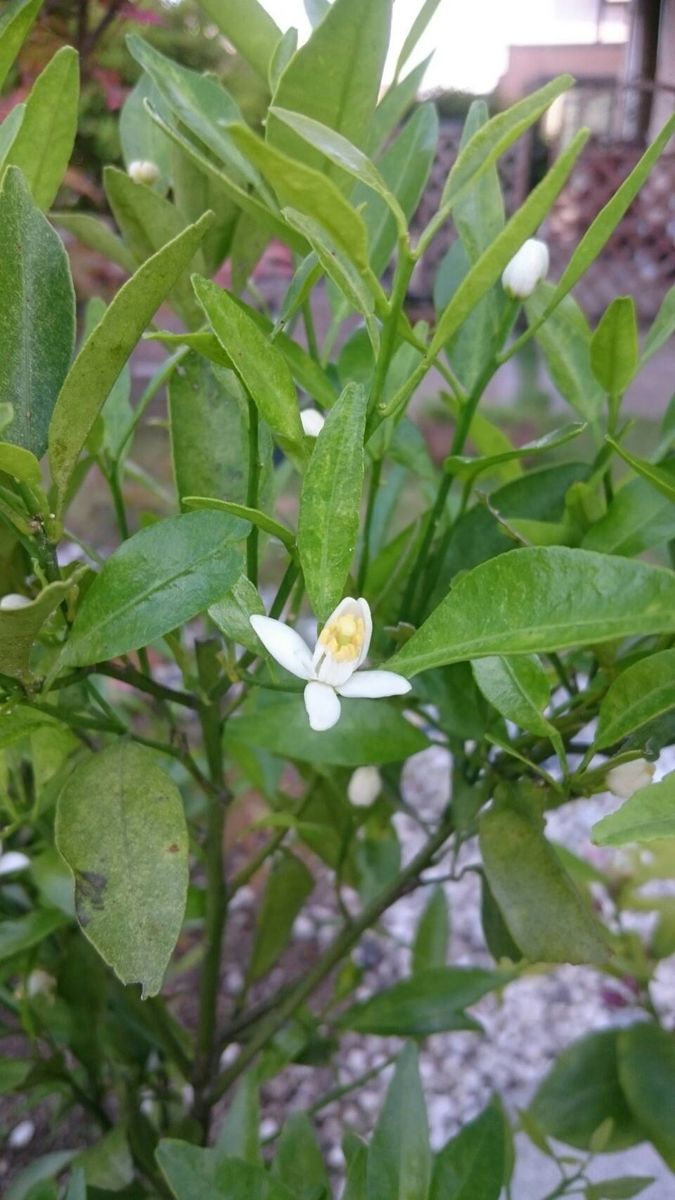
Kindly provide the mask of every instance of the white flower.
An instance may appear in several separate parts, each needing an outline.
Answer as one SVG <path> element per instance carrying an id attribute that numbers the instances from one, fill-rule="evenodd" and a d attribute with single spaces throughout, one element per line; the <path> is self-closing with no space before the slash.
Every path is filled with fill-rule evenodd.
<path id="1" fill-rule="evenodd" d="M 357 807 L 368 807 L 376 800 L 382 789 L 382 781 L 379 770 L 373 766 L 363 766 L 356 769 L 350 778 L 347 791 L 350 802 Z"/>
<path id="2" fill-rule="evenodd" d="M 2 854 L 2 845 L 0 842 L 0 876 L 11 874 L 21 871 L 30 866 L 30 859 L 23 853 L 16 851 L 8 851 Z"/>
<path id="3" fill-rule="evenodd" d="M 369 605 L 364 598 L 345 597 L 327 620 L 312 652 L 297 632 L 284 623 L 265 616 L 252 615 L 250 621 L 260 641 L 281 666 L 299 678 L 308 681 L 304 691 L 304 700 L 311 728 L 316 731 L 326 731 L 337 723 L 341 709 L 339 696 L 350 698 L 376 698 L 405 694 L 411 690 L 411 684 L 405 677 L 386 670 L 359 671 L 368 653 L 372 634 L 372 623 Z"/>
<path id="4" fill-rule="evenodd" d="M 525 242 L 507 265 L 502 275 L 502 284 L 505 290 L 513 297 L 519 299 L 527 299 L 540 281 L 544 279 L 549 269 L 549 251 L 545 242 L 535 239 L 529 239 Z"/>
<path id="5" fill-rule="evenodd" d="M 632 761 L 617 765 L 608 771 L 606 777 L 606 783 L 609 790 L 618 797 L 627 800 L 637 791 L 651 783 L 655 769 L 654 764 L 648 762 L 643 758 L 639 758 Z"/>
<path id="6" fill-rule="evenodd" d="M 127 173 L 134 183 L 152 185 L 158 180 L 160 173 L 158 166 L 152 161 L 148 160 L 133 160 L 128 166 Z"/>
<path id="7" fill-rule="evenodd" d="M 35 1124 L 30 1120 L 23 1120 L 16 1125 L 11 1131 L 7 1139 L 7 1144 L 10 1149 L 23 1149 L 30 1143 L 35 1133 Z"/>
<path id="8" fill-rule="evenodd" d="M 56 986 L 56 980 L 51 974 L 40 968 L 36 968 L 29 973 L 26 982 L 26 995 L 30 998 L 34 998 L 40 995 L 50 996 L 53 992 Z"/>
<path id="9" fill-rule="evenodd" d="M 309 408 L 301 411 L 300 416 L 301 422 L 305 435 L 312 438 L 317 438 L 325 423 L 325 418 L 316 408 Z"/>
<path id="10" fill-rule="evenodd" d="M 15 593 L 7 593 L 0 598 L 0 610 L 7 611 L 17 610 L 26 606 L 33 602 L 27 596 Z"/>

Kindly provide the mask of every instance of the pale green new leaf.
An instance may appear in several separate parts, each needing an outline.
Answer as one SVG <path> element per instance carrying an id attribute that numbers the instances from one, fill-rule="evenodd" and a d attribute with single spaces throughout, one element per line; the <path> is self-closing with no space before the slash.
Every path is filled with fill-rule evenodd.
<path id="1" fill-rule="evenodd" d="M 640 367 L 660 349 L 675 331 L 675 284 L 667 293 L 645 339 L 640 358 Z"/>
<path id="2" fill-rule="evenodd" d="M 373 114 L 365 147 L 372 156 L 376 156 L 406 115 L 416 99 L 422 81 L 433 56 L 432 54 L 415 67 L 399 82 L 390 86 L 385 92 Z"/>
<path id="3" fill-rule="evenodd" d="M 531 442 L 481 458 L 475 458 L 468 456 L 448 456 L 443 465 L 445 470 L 452 474 L 472 480 L 485 471 L 491 471 L 501 464 L 523 458 L 534 457 L 559 447 L 580 435 L 588 427 L 583 423 L 573 423 L 560 429 L 554 430 Z M 472 424 L 472 438 L 474 433 Z"/>
<path id="4" fill-rule="evenodd" d="M 602 407 L 603 393 L 591 366 L 591 333 L 584 314 L 575 300 L 567 295 L 556 307 L 544 323 L 537 328 L 536 337 L 543 352 L 546 367 L 552 381 L 563 397 L 589 422 L 596 419 Z M 548 308 L 555 289 L 551 284 L 542 281 L 525 305 L 529 326 L 537 326 L 542 314 Z"/>
<path id="5" fill-rule="evenodd" d="M 675 630 L 675 575 L 671 570 L 584 550 L 557 546 L 525 548 L 494 557 L 463 575 L 421 627 L 387 665 L 411 677 L 422 670 L 452 662 L 494 654 L 535 653 Z"/>
<path id="6" fill-rule="evenodd" d="M 600 820 L 592 828 L 592 840 L 599 845 L 623 845 L 636 842 L 640 843 L 657 839 L 675 837 L 675 771 L 659 782 L 650 784 L 637 790 L 619 809 Z"/>
<path id="7" fill-rule="evenodd" d="M 0 610 L 0 674 L 16 678 L 28 683 L 31 676 L 29 667 L 31 650 L 39 635 L 42 626 L 61 603 L 72 585 L 68 583 L 55 582 L 47 586 L 29 605 L 13 610 Z"/>
<path id="8" fill-rule="evenodd" d="M 55 211 L 50 214 L 51 221 L 73 235 L 86 246 L 96 251 L 131 275 L 135 271 L 136 263 L 134 257 L 121 240 L 114 234 L 106 221 L 87 213 L 77 213 Z"/>
<path id="9" fill-rule="evenodd" d="M 14 165 L 22 171 L 36 204 L 43 210 L 49 208 L 60 186 L 71 156 L 77 128 L 79 93 L 78 53 L 70 46 L 63 46 L 38 76 L 27 99 L 23 120 L 6 159 L 6 165 Z"/>
<path id="10" fill-rule="evenodd" d="M 84 343 L 64 382 L 55 406 L 49 432 L 49 448 L 51 470 L 62 508 L 69 481 L 79 456 L 99 412 L 116 379 L 154 313 L 188 267 L 212 220 L 212 214 L 206 213 L 196 224 L 189 227 L 145 262 L 115 296 L 98 325 Z"/>
<path id="11" fill-rule="evenodd" d="M 669 500 L 675 503 L 675 479 L 664 469 L 644 459 L 630 453 L 619 443 L 612 438 L 608 436 L 606 440 L 620 457 L 639 475 L 646 480 Z"/>
<path id="12" fill-rule="evenodd" d="M 367 399 L 365 391 L 359 384 L 348 384 L 330 411 L 315 444 L 303 481 L 298 524 L 298 549 L 310 602 L 319 621 L 324 621 L 342 597 L 353 557 L 359 530 L 359 513 L 364 471 L 364 439 Z"/>
<path id="13" fill-rule="evenodd" d="M 35 20 L 41 6 L 41 0 L 10 0 L 0 18 L 0 88 L 1 88 L 27 34 Z"/>
<path id="14" fill-rule="evenodd" d="M 632 297 L 616 297 L 609 305 L 592 336 L 590 346 L 591 365 L 596 378 L 608 396 L 617 400 L 627 388 L 637 368 L 638 362 L 638 336 L 635 303 Z"/>
<path id="15" fill-rule="evenodd" d="M 402 70 L 436 12 L 441 0 L 424 0 L 405 39 L 397 60 L 393 78 L 398 79 Z"/>
<path id="16" fill-rule="evenodd" d="M 180 792 L 169 776 L 158 767 L 156 756 L 145 748 L 120 739 L 115 744 L 89 757 L 69 778 L 59 798 L 56 822 L 56 844 L 75 878 L 76 912 L 83 932 L 124 983 L 141 983 L 144 997 L 157 994 L 182 925 L 188 886 L 188 835 Z"/>
<path id="17" fill-rule="evenodd" d="M 263 80 L 267 82 L 270 63 L 282 32 L 262 4 L 255 0 L 200 0 L 201 7 L 205 10 L 221 31 Z"/>
<path id="18" fill-rule="evenodd" d="M 625 668 L 612 683 L 600 704 L 598 715 L 598 726 L 594 744 L 597 750 L 602 750 L 615 744 L 675 707 L 675 649 L 668 649 L 652 654 Z"/>

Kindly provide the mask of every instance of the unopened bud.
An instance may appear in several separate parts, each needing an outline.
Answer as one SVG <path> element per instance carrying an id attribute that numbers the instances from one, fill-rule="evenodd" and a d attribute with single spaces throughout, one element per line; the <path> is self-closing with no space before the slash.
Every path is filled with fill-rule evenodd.
<path id="1" fill-rule="evenodd" d="M 128 174 L 132 181 L 139 184 L 152 185 L 158 180 L 160 173 L 158 166 L 152 160 L 134 160 L 128 164 Z"/>
<path id="2" fill-rule="evenodd" d="M 319 411 L 313 408 L 309 408 L 302 411 L 300 415 L 302 427 L 306 436 L 314 438 L 318 437 L 325 423 L 325 418 Z"/>
<path id="3" fill-rule="evenodd" d="M 502 275 L 502 284 L 506 292 L 514 298 L 524 300 L 530 296 L 539 282 L 545 278 L 549 268 L 549 251 L 545 242 L 535 239 L 528 239 L 507 265 Z"/>
<path id="4" fill-rule="evenodd" d="M 382 780 L 378 769 L 373 766 L 363 766 L 356 769 L 350 779 L 347 791 L 350 802 L 357 807 L 368 807 L 376 800 L 382 789 Z"/>
<path id="5" fill-rule="evenodd" d="M 643 757 L 616 766 L 607 771 L 606 783 L 609 790 L 618 797 L 624 799 L 629 799 L 635 792 L 651 783 L 653 778 L 655 768 L 653 764 L 648 762 Z"/>
<path id="6" fill-rule="evenodd" d="M 8 593 L 0 598 L 0 610 L 7 611 L 17 610 L 31 604 L 30 598 L 17 593 Z"/>
<path id="7" fill-rule="evenodd" d="M 0 876 L 9 875 L 24 870 L 30 866 L 30 859 L 23 853 L 16 851 L 9 851 L 0 856 Z"/>

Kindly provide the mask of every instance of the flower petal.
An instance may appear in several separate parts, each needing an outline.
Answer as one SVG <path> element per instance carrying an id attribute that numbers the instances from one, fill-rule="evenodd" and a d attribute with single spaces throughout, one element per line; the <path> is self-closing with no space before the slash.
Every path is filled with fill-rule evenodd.
<path id="1" fill-rule="evenodd" d="M 30 859 L 23 853 L 16 851 L 8 851 L 0 857 L 0 876 L 2 876 L 24 870 L 31 865 Z"/>
<path id="2" fill-rule="evenodd" d="M 297 677 L 306 680 L 313 678 L 312 657 L 309 648 L 297 632 L 284 623 L 263 615 L 253 615 L 248 619 L 264 647 L 280 665 Z"/>
<path id="3" fill-rule="evenodd" d="M 369 652 L 372 635 L 372 620 L 370 607 L 366 598 L 360 597 L 356 602 L 359 608 L 364 624 L 365 632 L 363 645 L 357 663 L 357 670 L 365 660 Z"/>
<path id="4" fill-rule="evenodd" d="M 326 684 L 313 681 L 308 683 L 304 691 L 304 701 L 311 728 L 315 731 L 326 731 L 335 725 L 339 719 L 341 711 L 340 701 L 334 689 Z"/>
<path id="5" fill-rule="evenodd" d="M 340 695 L 349 698 L 377 698 L 407 694 L 411 689 L 412 685 L 408 679 L 394 672 L 383 670 L 371 670 L 358 672 L 337 689 Z"/>

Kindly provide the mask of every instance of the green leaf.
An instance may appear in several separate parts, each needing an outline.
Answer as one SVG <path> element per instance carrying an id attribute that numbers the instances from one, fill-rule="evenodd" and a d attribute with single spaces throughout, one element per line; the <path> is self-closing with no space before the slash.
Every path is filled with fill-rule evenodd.
<path id="1" fill-rule="evenodd" d="M 0 472 L 4 472 L 20 482 L 26 484 L 35 489 L 42 489 L 42 477 L 38 460 L 30 451 L 20 446 L 7 442 L 0 442 Z"/>
<path id="2" fill-rule="evenodd" d="M 299 1112 L 291 1115 L 284 1123 L 279 1140 L 271 1172 L 285 1185 L 296 1200 L 325 1200 L 329 1195 L 329 1181 L 319 1145 L 309 1117 L 304 1113 Z"/>
<path id="3" fill-rule="evenodd" d="M 120 113 L 118 129 L 124 163 L 127 169 L 133 162 L 148 161 L 154 164 L 158 173 L 157 179 L 151 186 L 155 192 L 164 196 L 172 183 L 173 167 L 171 141 L 153 120 L 146 105 L 146 100 L 155 108 L 160 107 L 162 95 L 151 75 L 143 74 L 126 97 Z"/>
<path id="4" fill-rule="evenodd" d="M 301 696 L 297 696 L 246 713 L 228 723 L 225 741 L 245 745 L 296 761 L 351 767 L 400 761 L 428 746 L 427 738 L 416 728 L 407 722 L 395 706 L 384 701 L 370 702 L 342 700 L 342 716 L 336 726 L 321 734 L 310 729 Z"/>
<path id="5" fill-rule="evenodd" d="M 49 215 L 54 223 L 73 235 L 86 246 L 98 252 L 105 258 L 116 264 L 129 274 L 133 274 L 136 264 L 133 256 L 118 237 L 114 234 L 105 220 L 86 213 L 76 213 L 55 211 Z"/>
<path id="6" fill-rule="evenodd" d="M 405 39 L 397 60 L 394 73 L 394 77 L 398 79 L 399 75 L 436 12 L 441 0 L 424 0 Z"/>
<path id="7" fill-rule="evenodd" d="M 645 362 L 665 344 L 675 331 L 675 284 L 666 294 L 645 339 L 640 357 L 640 366 L 643 366 Z"/>
<path id="8" fill-rule="evenodd" d="M 550 681 L 538 658 L 533 655 L 514 656 L 508 658 L 492 656 L 476 660 L 472 664 L 473 674 L 482 693 L 501 715 L 527 731 L 542 737 L 550 738 L 559 754 L 564 751 L 559 733 L 542 714 L 550 699 Z"/>
<path id="9" fill-rule="evenodd" d="M 461 967 L 442 966 L 423 970 L 347 1010 L 340 1018 L 341 1027 L 359 1032 L 387 1036 L 392 1035 L 424 1037 L 434 1033 L 457 1029 L 480 1029 L 478 1023 L 464 1012 L 465 1007 L 472 1005 L 488 992 L 502 988 L 514 977 L 512 973 Z"/>
<path id="10" fill-rule="evenodd" d="M 463 196 L 454 206 L 453 220 L 465 249 L 469 262 L 475 262 L 503 228 L 505 220 L 504 204 L 499 177 L 495 164 L 481 172 L 473 183 L 465 187 Z M 481 100 L 474 100 L 471 105 L 464 124 L 460 146 L 460 154 L 477 132 L 489 122 L 489 112 L 487 104 Z"/>
<path id="11" fill-rule="evenodd" d="M 397 200 L 405 217 L 410 220 L 417 208 L 427 182 L 435 157 L 438 139 L 438 118 L 434 104 L 427 103 L 419 106 L 386 150 L 378 164 L 381 176 Z M 356 205 L 366 199 L 365 218 L 369 241 L 371 264 L 374 274 L 379 277 L 389 261 L 397 239 L 397 231 L 395 219 L 381 199 L 371 193 L 367 195 L 365 188 L 356 188 L 353 198 Z"/>
<path id="12" fill-rule="evenodd" d="M 573 287 L 600 253 L 649 175 L 675 131 L 675 115 L 668 122 L 616 192 L 595 218 L 578 244 L 546 308 L 551 311 Z"/>
<path id="13" fill-rule="evenodd" d="M 464 1126 L 443 1148 L 435 1157 L 429 1200 L 498 1200 L 504 1180 L 505 1168 L 505 1123 L 503 1114 L 496 1104 L 490 1104 L 475 1119 Z"/>
<path id="14" fill-rule="evenodd" d="M 615 493 L 604 515 L 592 525 L 584 535 L 582 542 L 583 548 L 604 553 L 632 557 L 653 546 L 664 544 L 675 535 L 675 508 L 670 501 L 665 500 L 650 483 L 640 477 L 625 483 Z M 661 469 L 671 471 L 675 480 L 675 459 L 670 467 L 667 462 Z"/>
<path id="15" fill-rule="evenodd" d="M 180 793 L 168 775 L 157 764 L 156 756 L 145 748 L 120 739 L 115 744 L 91 756 L 70 775 L 59 798 L 56 821 L 56 845 L 74 875 L 77 918 L 84 933 L 123 983 L 141 983 L 144 998 L 157 994 L 181 928 L 186 902 L 188 878 L 188 836 Z"/>
<path id="16" fill-rule="evenodd" d="M 675 575 L 667 570 L 641 563 L 566 547 L 535 547 L 514 551 L 486 561 L 459 579 L 446 597 L 388 665 L 408 675 L 447 663 L 494 654 L 536 653 L 628 637 L 670 631 L 675 628 Z"/>
<path id="17" fill-rule="evenodd" d="M 592 840 L 599 845 L 624 845 L 628 843 L 638 843 L 675 836 L 675 773 L 671 773 L 657 783 L 653 783 L 639 789 L 616 811 L 606 816 L 594 825 L 591 832 Z"/>
<path id="18" fill-rule="evenodd" d="M 625 450 L 622 445 L 608 436 L 606 440 L 620 457 L 634 469 L 638 475 L 645 479 L 671 502 L 675 502 L 675 478 L 671 477 L 667 470 L 653 464 L 647 460 L 638 457 Z"/>
<path id="19" fill-rule="evenodd" d="M 613 1179 L 606 1179 L 596 1183 L 588 1185 L 584 1193 L 585 1200 L 627 1200 L 639 1194 L 656 1181 L 653 1177 L 627 1176 Z"/>
<path id="20" fill-rule="evenodd" d="M 638 336 L 635 303 L 632 297 L 616 297 L 609 305 L 592 336 L 590 347 L 590 356 L 593 373 L 606 394 L 614 399 L 621 397 L 634 375 L 638 364 Z"/>
<path id="21" fill-rule="evenodd" d="M 182 498 L 186 509 L 210 509 L 228 513 L 254 524 L 264 531 L 275 537 L 287 547 L 293 550 L 295 543 L 295 538 L 291 530 L 260 510 L 241 504 L 219 500 L 215 498 L 196 496 L 187 496 Z"/>
<path id="22" fill-rule="evenodd" d="M 298 523 L 298 549 L 308 594 L 317 619 L 323 622 L 342 597 L 352 561 L 359 528 L 359 512 L 364 470 L 364 438 L 367 398 L 365 391 L 359 384 L 348 384 L 331 410 L 317 439 L 303 480 Z"/>
<path id="23" fill-rule="evenodd" d="M 609 957 L 605 931 L 593 915 L 589 901 L 579 892 L 544 835 L 543 818 L 524 796 L 511 792 L 507 798 L 495 801 L 490 809 L 482 813 L 479 824 L 480 846 L 487 880 L 512 936 L 526 958 L 534 962 L 606 963 Z"/>
<path id="24" fill-rule="evenodd" d="M 334 0 L 324 19 L 295 55 L 283 74 L 274 96 L 275 106 L 312 118 L 338 133 L 358 147 L 364 147 L 377 100 L 389 41 L 392 0 L 371 0 L 365 8 L 361 0 Z M 270 143 L 292 157 L 317 169 L 339 177 L 340 172 L 274 116 L 270 116 L 267 126 L 267 136 Z M 302 208 L 300 204 L 289 201 L 293 207 Z"/>
<path id="25" fill-rule="evenodd" d="M 25 707 L 14 708 L 5 706 L 0 711 L 0 750 L 3 750 L 31 735 L 37 729 L 49 724 L 55 728 L 59 728 L 58 724 L 52 717 L 45 714 L 36 709 Z"/>
<path id="26" fill-rule="evenodd" d="M 250 616 L 254 614 L 265 615 L 265 608 L 257 590 L 243 573 L 234 585 L 221 600 L 210 606 L 208 612 L 211 619 L 223 635 L 232 641 L 243 646 L 255 654 L 259 652 L 259 643 L 250 623 Z"/>
<path id="27" fill-rule="evenodd" d="M 289 853 L 284 853 L 274 865 L 268 877 L 258 915 L 255 935 L 247 977 L 253 982 L 268 973 L 286 948 L 291 935 L 294 921 L 314 887 L 314 878 L 301 860 Z"/>
<path id="28" fill-rule="evenodd" d="M 565 444 L 580 435 L 587 428 L 586 424 L 575 422 L 560 429 L 554 430 L 531 442 L 480 458 L 475 458 L 468 456 L 451 455 L 446 458 L 443 465 L 448 472 L 473 481 L 478 475 L 487 471 L 491 472 L 500 464 L 523 458 L 534 457 Z"/>
<path id="29" fill-rule="evenodd" d="M 10 0 L 0 17 L 0 88 L 1 88 L 25 38 L 33 23 L 41 6 L 41 0 Z"/>
<path id="30" fill-rule="evenodd" d="M 195 294 L 221 345 L 232 361 L 234 368 L 275 437 L 282 447 L 302 457 L 304 453 L 304 436 L 300 419 L 297 397 L 290 370 L 283 356 L 261 331 L 232 296 L 210 281 L 196 276 L 193 280 Z"/>
<path id="31" fill-rule="evenodd" d="M 45 1192 L 40 1186 L 44 1181 L 48 1190 L 50 1185 L 45 1181 L 51 1181 L 65 1169 L 75 1156 L 76 1150 L 61 1150 L 34 1157 L 30 1163 L 15 1175 L 11 1184 L 7 1188 L 2 1200 L 53 1200 L 55 1190 Z"/>
<path id="32" fill-rule="evenodd" d="M 148 259 L 119 291 L 107 309 L 101 321 L 86 340 L 67 376 L 56 402 L 49 431 L 50 465 L 62 508 L 70 479 L 80 453 L 108 394 L 149 321 L 190 263 L 212 220 L 212 214 L 208 213 Z"/>
<path id="33" fill-rule="evenodd" d="M 170 427 L 173 470 L 177 494 L 184 507 L 190 507 L 183 498 L 197 493 L 204 498 L 204 507 L 210 506 L 210 497 L 227 497 L 237 503 L 245 499 L 247 484 L 248 440 L 241 407 L 242 399 L 238 383 L 231 372 L 211 364 L 198 354 L 190 351 L 174 370 L 168 385 Z"/>
<path id="34" fill-rule="evenodd" d="M 0 178 L 4 169 L 5 163 L 8 158 L 13 145 L 19 133 L 25 112 L 26 105 L 21 103 L 15 106 L 0 125 Z"/>
<path id="35" fill-rule="evenodd" d="M 435 885 L 431 892 L 430 898 L 418 923 L 413 944 L 411 965 L 413 976 L 428 969 L 446 967 L 450 933 L 450 921 L 447 900 L 442 885 Z"/>
<path id="36" fill-rule="evenodd" d="M 57 929 L 69 923 L 69 918 L 58 910 L 50 908 L 39 909 L 13 920 L 4 919 L 0 924 L 0 962 L 11 958 L 35 946 L 39 945 Z"/>
<path id="37" fill-rule="evenodd" d="M 578 133 L 541 182 L 535 187 L 521 207 L 511 218 L 489 248 L 484 251 L 459 286 L 438 321 L 428 354 L 435 356 L 470 314 L 476 304 L 498 280 L 507 264 L 526 239 L 533 235 L 564 185 L 588 137 L 588 133 L 582 130 Z"/>
<path id="38" fill-rule="evenodd" d="M 259 1130 L 260 1118 L 259 1090 L 255 1072 L 249 1071 L 243 1077 L 230 1104 L 216 1140 L 215 1149 L 221 1157 L 236 1157 L 254 1165 L 260 1164 L 261 1160 Z"/>
<path id="39" fill-rule="evenodd" d="M 10 168 L 5 175 L 0 195 L 0 326 L 3 332 L 3 352 L 0 361 L 0 401 L 13 405 L 14 419 L 4 432 L 5 439 L 30 450 L 40 459 L 46 449 L 48 427 L 60 388 L 67 373 L 73 351 L 75 332 L 75 299 L 67 256 L 61 240 L 32 201 L 21 174 L 16 168 Z"/>
<path id="40" fill-rule="evenodd" d="M 126 244 L 131 251 L 137 264 L 143 264 L 165 245 L 185 231 L 187 224 L 174 204 L 146 185 L 136 183 L 124 172 L 112 167 L 105 167 L 104 172 L 104 186 L 109 205 Z M 186 324 L 193 326 L 200 323 L 201 313 L 193 294 L 186 272 L 172 290 L 176 309 Z"/>
<path id="41" fill-rule="evenodd" d="M 374 1132 L 368 1155 L 367 1178 L 367 1200 L 427 1200 L 432 1166 L 427 1115 L 420 1079 L 417 1049 L 410 1043 L 404 1048 L 399 1057 L 394 1075 L 386 1095 L 384 1106 Z"/>
<path id="42" fill-rule="evenodd" d="M 223 1158 L 216 1149 L 209 1149 L 172 1139 L 162 1139 L 155 1153 L 156 1160 L 176 1200 L 275 1200 L 296 1200 L 280 1181 L 274 1180 L 262 1168 L 243 1161 L 238 1158 Z"/>
<path id="43" fill-rule="evenodd" d="M 5 164 L 18 167 L 22 172 L 36 204 L 42 210 L 49 208 L 58 191 L 71 156 L 77 127 L 79 95 L 78 53 L 70 46 L 62 46 L 38 76 L 27 99 L 24 117 Z"/>
<path id="44" fill-rule="evenodd" d="M 617 743 L 675 707 L 675 648 L 652 654 L 625 668 L 611 684 L 599 707 L 598 724 L 594 745 L 596 749 L 601 750 Z"/>
<path id="45" fill-rule="evenodd" d="M 269 181 L 282 206 L 292 208 L 312 218 L 323 226 L 347 257 L 367 275 L 369 267 L 366 227 L 360 214 L 342 194 L 332 180 L 313 168 L 292 159 L 269 143 L 262 141 L 245 125 L 232 125 L 228 130 L 236 144 Z"/>
<path id="46" fill-rule="evenodd" d="M 649 1023 L 641 1023 L 621 1032 L 618 1046 L 619 1078 L 630 1109 L 642 1129 L 671 1170 L 675 1170 L 675 1132 L 672 1119 L 672 1105 L 675 1092 L 675 1038 L 659 1026 Z"/>
<path id="47" fill-rule="evenodd" d="M 28 605 L 15 610 L 0 610 L 0 673 L 27 682 L 31 679 L 30 662 L 31 650 L 38 637 L 43 625 L 64 599 L 73 584 L 56 582 L 49 585 Z"/>
<path id="48" fill-rule="evenodd" d="M 489 289 L 445 345 L 444 351 L 467 392 L 475 388 L 479 383 L 485 369 L 486 355 L 497 353 L 503 340 L 503 327 L 507 305 L 510 301 L 498 283 Z M 437 313 L 443 312 L 468 273 L 470 266 L 470 259 L 461 239 L 456 239 L 439 266 L 434 283 L 434 306 Z M 472 439 L 476 430 L 485 419 L 479 409 L 473 418 L 471 427 Z M 452 399 L 448 399 L 454 415 L 458 417 L 461 404 Z"/>
<path id="49" fill-rule="evenodd" d="M 388 87 L 373 114 L 365 147 L 371 155 L 376 156 L 389 139 L 416 101 L 424 76 L 433 56 L 432 53 L 416 66 L 399 82 Z"/>
<path id="50" fill-rule="evenodd" d="M 558 1056 L 553 1066 L 539 1086 L 530 1106 L 529 1112 L 545 1134 L 582 1150 L 590 1149 L 594 1134 L 603 1122 L 612 1120 L 611 1133 L 606 1148 L 607 1152 L 620 1151 L 643 1140 L 644 1134 L 628 1106 L 619 1079 L 617 1054 L 620 1035 L 619 1029 L 608 1029 L 589 1034 L 573 1043 Z"/>
<path id="51" fill-rule="evenodd" d="M 59 658 L 58 667 L 85 665 L 116 657 L 144 646 L 202 613 L 234 584 L 241 573 L 243 557 L 238 543 L 246 536 L 247 525 L 226 514 L 204 511 L 185 514 L 160 521 L 143 529 L 125 542 L 111 555 L 89 589 L 79 609 L 68 640 Z"/>
<path id="52" fill-rule="evenodd" d="M 481 871 L 481 924 L 486 944 L 491 954 L 498 964 L 502 959 L 507 959 L 514 963 L 519 963 L 522 957 L 522 952 L 515 942 L 509 930 L 503 915 L 491 890 L 485 874 Z M 457 799 L 453 803 L 457 808 Z"/>
<path id="53" fill-rule="evenodd" d="M 603 394 L 591 367 L 591 336 L 587 321 L 580 307 L 572 297 L 565 297 L 537 331 L 536 338 L 542 350 L 547 370 L 553 384 L 568 403 L 578 411 L 585 420 L 592 421 L 597 418 L 602 406 Z M 529 325 L 535 324 L 547 308 L 554 291 L 553 285 L 542 281 L 525 304 Z"/>
<path id="54" fill-rule="evenodd" d="M 67 1190 L 65 1194 L 65 1200 L 87 1200 L 87 1192 L 85 1176 L 83 1170 L 79 1167 L 74 1167 L 70 1174 L 70 1178 Z"/>
<path id="55" fill-rule="evenodd" d="M 208 14 L 228 40 L 254 69 L 263 81 L 267 82 L 270 63 L 282 32 L 263 6 L 258 0 L 200 0 L 200 5 Z"/>

